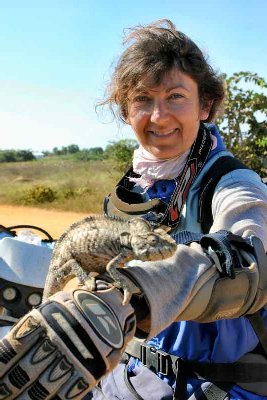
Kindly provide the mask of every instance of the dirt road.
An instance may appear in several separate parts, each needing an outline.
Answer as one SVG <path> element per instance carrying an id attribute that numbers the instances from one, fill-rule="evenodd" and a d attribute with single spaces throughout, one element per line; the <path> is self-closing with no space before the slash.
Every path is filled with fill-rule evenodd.
<path id="1" fill-rule="evenodd" d="M 46 230 L 53 238 L 57 239 L 65 230 L 70 224 L 86 216 L 87 214 L 80 213 L 46 210 L 37 208 L 29 207 L 18 206 L 0 205 L 0 224 L 8 227 L 13 225 L 26 224 L 35 225 Z"/>

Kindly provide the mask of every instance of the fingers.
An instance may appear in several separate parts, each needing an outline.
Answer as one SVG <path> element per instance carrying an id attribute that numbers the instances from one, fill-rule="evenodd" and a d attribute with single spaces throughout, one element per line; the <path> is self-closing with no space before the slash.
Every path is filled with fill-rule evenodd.
<path id="1" fill-rule="evenodd" d="M 67 385 L 62 386 L 60 390 L 57 393 L 57 397 L 62 400 L 69 399 L 79 400 L 84 399 L 84 397 L 91 389 L 89 386 L 88 382 L 82 377 L 80 375 L 76 370 L 72 375 L 71 379 L 69 379 Z"/>
<path id="2" fill-rule="evenodd" d="M 23 318 L 0 342 L 0 378 L 4 376 L 5 374 L 12 366 L 16 362 L 39 340 L 44 336 L 44 332 L 42 327 L 39 324 L 33 317 L 28 315 L 28 316 Z"/>
<path id="3" fill-rule="evenodd" d="M 15 399 L 21 400 L 46 399 L 51 399 L 56 395 L 63 399 L 73 399 L 77 400 L 82 399 L 89 390 L 88 380 L 75 370 L 73 366 L 44 333 L 44 331 L 32 316 L 28 316 L 21 321 L 0 343 L 0 399 L 6 399 L 10 400 Z"/>
<path id="4" fill-rule="evenodd" d="M 85 290 L 75 290 L 71 292 L 61 292 L 38 308 L 33 310 L 18 322 L 0 343 L 0 399 L 34 400 L 65 399 L 81 400 L 97 383 L 107 372 L 115 367 L 119 361 L 124 347 L 133 337 L 135 330 L 135 316 L 130 305 L 122 306 L 122 295 L 118 290 L 108 285 L 102 291 L 100 290 L 93 294 Z"/>
<path id="5" fill-rule="evenodd" d="M 7 398 L 11 400 L 19 395 L 27 389 L 31 382 L 36 381 L 44 370 L 51 365 L 50 370 L 53 377 L 53 366 L 58 364 L 61 356 L 55 347 L 48 338 L 44 336 L 44 331 L 32 316 L 27 316 L 16 326 L 8 334 L 0 343 L 1 354 L 0 359 L 0 369 L 1 373 L 0 384 L 0 398 L 3 399 Z M 60 377 L 60 374 L 56 374 Z"/>
<path id="6" fill-rule="evenodd" d="M 66 383 L 71 376 L 72 366 L 65 358 L 61 356 L 55 359 L 51 365 L 39 376 L 38 376 L 36 380 L 33 374 L 31 377 L 29 373 L 27 377 L 25 368 L 22 376 L 22 370 L 21 365 L 16 366 L 16 382 L 13 381 L 14 385 L 16 385 L 13 391 L 14 395 L 11 394 L 7 399 L 31 400 L 36 399 L 49 399 L 53 398 L 62 385 Z M 28 383 L 34 381 L 32 385 L 28 386 Z M 34 367 L 28 364 L 30 368 Z M 20 391 L 17 390 L 20 385 Z M 23 387 L 21 383 L 25 383 Z"/>

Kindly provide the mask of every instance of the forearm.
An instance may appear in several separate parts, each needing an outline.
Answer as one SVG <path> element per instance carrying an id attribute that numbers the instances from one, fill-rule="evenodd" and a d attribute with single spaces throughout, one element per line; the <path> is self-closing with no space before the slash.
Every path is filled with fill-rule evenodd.
<path id="1" fill-rule="evenodd" d="M 212 264 L 211 260 L 205 255 L 200 246 L 195 243 L 189 246 L 179 245 L 176 254 L 169 259 L 162 262 L 150 262 L 138 263 L 136 262 L 123 271 L 137 282 L 145 296 L 150 309 L 150 319 L 149 336 L 152 337 L 176 320 L 184 308 L 193 289 L 196 285 L 200 277 L 206 272 L 210 278 L 217 274 L 217 270 Z"/>
<path id="2" fill-rule="evenodd" d="M 214 222 L 209 232 L 216 232 L 222 229 L 228 230 L 238 235 L 243 236 L 246 231 L 251 232 L 261 240 L 267 252 L 267 188 L 251 170 L 245 181 L 240 171 L 235 171 L 222 178 L 214 194 L 212 202 L 212 211 Z"/>
<path id="3" fill-rule="evenodd" d="M 137 286 L 141 287 L 143 293 L 149 306 L 150 312 L 149 316 L 146 320 L 145 331 L 152 337 L 175 321 L 182 320 L 191 320 L 199 322 L 209 322 L 221 319 L 235 318 L 248 313 L 253 313 L 262 307 L 267 301 L 267 278 L 266 257 L 261 241 L 255 237 L 251 237 L 252 243 L 247 251 L 241 250 L 241 262 L 231 267 L 232 279 L 228 271 L 222 271 L 219 265 L 214 262 L 212 257 L 208 255 L 206 250 L 199 244 L 193 242 L 190 246 L 178 245 L 176 255 L 163 262 L 135 263 L 122 271 L 135 281 Z M 240 246 L 244 249 L 243 245 L 247 245 L 246 241 Z"/>

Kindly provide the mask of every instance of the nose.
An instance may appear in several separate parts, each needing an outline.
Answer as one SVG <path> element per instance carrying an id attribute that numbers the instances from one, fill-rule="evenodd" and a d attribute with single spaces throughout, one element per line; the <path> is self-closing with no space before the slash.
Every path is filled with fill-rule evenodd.
<path id="1" fill-rule="evenodd" d="M 169 113 L 167 105 L 161 100 L 158 100 L 154 102 L 153 107 L 150 118 L 152 123 L 154 123 L 158 125 L 162 123 L 167 120 L 168 120 L 169 116 Z"/>

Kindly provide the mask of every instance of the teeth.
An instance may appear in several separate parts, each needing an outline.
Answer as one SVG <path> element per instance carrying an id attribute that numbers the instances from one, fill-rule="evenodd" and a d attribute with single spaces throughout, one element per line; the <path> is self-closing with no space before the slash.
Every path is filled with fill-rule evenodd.
<path id="1" fill-rule="evenodd" d="M 154 134 L 154 135 L 161 136 L 167 136 L 175 132 L 176 130 L 176 128 L 168 132 L 162 133 L 164 132 L 149 131 L 150 132 Z"/>

